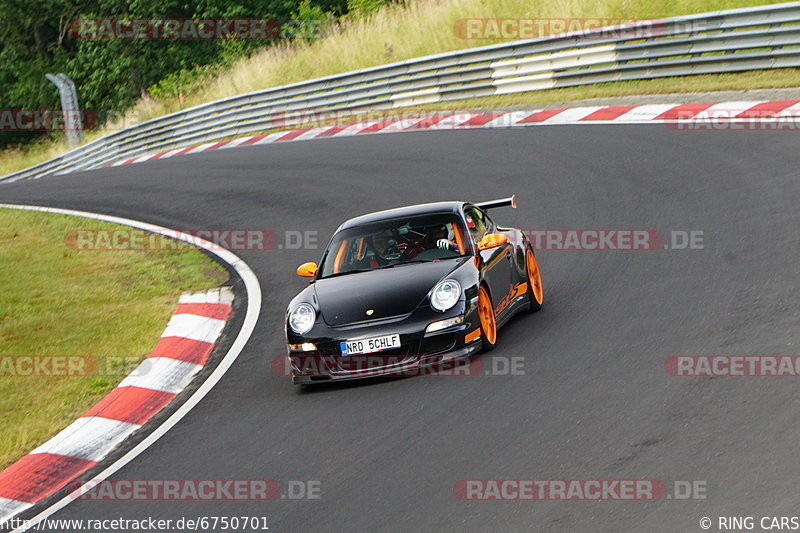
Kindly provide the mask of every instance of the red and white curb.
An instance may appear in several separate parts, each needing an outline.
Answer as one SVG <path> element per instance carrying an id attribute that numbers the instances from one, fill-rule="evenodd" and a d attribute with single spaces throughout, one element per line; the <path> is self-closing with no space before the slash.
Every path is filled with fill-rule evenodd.
<path id="1" fill-rule="evenodd" d="M 126 438 L 132 434 L 176 397 L 205 365 L 231 314 L 233 295 L 231 288 L 224 287 L 201 292 L 184 294 L 180 297 L 177 308 L 152 353 L 108 395 L 68 427 L 0 473 L 0 524 L 39 501 L 51 495 L 94 466 Z"/>
<path id="2" fill-rule="evenodd" d="M 544 125 L 587 124 L 684 124 L 716 122 L 793 120 L 800 117 L 800 100 L 784 100 L 780 101 L 747 101 L 697 104 L 654 104 L 619 106 L 604 106 L 500 112 L 462 112 L 430 111 L 430 115 L 392 120 L 375 120 L 354 124 L 295 129 L 196 145 L 124 159 L 103 167 L 119 166 L 242 146 L 270 144 L 280 142 L 327 138 L 338 138 L 358 135 L 409 131 L 502 128 Z M 396 116 L 402 116 L 402 111 L 395 109 Z M 418 116 L 426 112 L 416 112 Z"/>

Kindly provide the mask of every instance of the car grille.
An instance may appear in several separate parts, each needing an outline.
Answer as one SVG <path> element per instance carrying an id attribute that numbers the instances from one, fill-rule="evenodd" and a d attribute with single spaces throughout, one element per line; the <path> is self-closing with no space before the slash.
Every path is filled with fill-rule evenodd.
<path id="1" fill-rule="evenodd" d="M 345 331 L 355 329 L 359 329 L 368 326 L 378 326 L 401 321 L 407 319 L 412 313 L 405 313 L 407 314 L 397 315 L 375 319 L 370 319 L 331 326 L 330 327 L 335 330 L 341 330 Z"/>
<path id="2" fill-rule="evenodd" d="M 452 333 L 446 333 L 425 338 L 423 341 L 423 355 L 432 355 L 441 353 L 452 349 L 456 341 L 456 334 Z"/>

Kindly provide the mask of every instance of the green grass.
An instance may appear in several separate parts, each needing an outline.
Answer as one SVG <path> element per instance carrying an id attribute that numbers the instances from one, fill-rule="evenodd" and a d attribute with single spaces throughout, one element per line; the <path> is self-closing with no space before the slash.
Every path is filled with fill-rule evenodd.
<path id="1" fill-rule="evenodd" d="M 267 48 L 248 58 L 240 60 L 192 92 L 185 93 L 183 103 L 176 98 L 155 99 L 147 97 L 130 109 L 124 118 L 106 126 L 105 132 L 125 127 L 184 108 L 246 92 L 431 54 L 496 43 L 500 40 L 463 39 L 456 30 L 457 21 L 467 18 L 511 18 L 518 19 L 579 18 L 629 20 L 650 19 L 773 3 L 768 0 L 613 0 L 568 0 L 556 2 L 548 0 L 410 0 L 404 3 L 389 4 L 372 17 L 361 20 L 348 20 L 327 36 L 311 43 L 299 42 Z M 47 140 L 25 148 L 8 150 L 0 153 L 0 175 L 19 170 L 62 153 L 67 146 L 62 142 Z M 669 91 L 689 92 L 717 89 L 711 82 L 702 89 L 695 88 L 695 77 L 676 84 Z M 769 88 L 787 85 L 776 85 L 770 74 L 751 79 L 752 88 Z M 103 132 L 87 134 L 87 141 L 100 136 Z M 796 86 L 800 80 L 795 71 L 791 83 Z M 538 93 L 528 93 L 536 100 Z"/>
<path id="2" fill-rule="evenodd" d="M 0 209 L 0 329 L 0 361 L 10 361 L 9 356 L 63 355 L 93 357 L 102 369 L 118 357 L 130 358 L 126 365 L 116 365 L 112 371 L 92 372 L 84 376 L 0 376 L 0 470 L 71 423 L 109 391 L 152 350 L 173 312 L 180 292 L 215 287 L 229 277 L 223 268 L 196 249 L 149 251 L 78 251 L 64 243 L 68 232 L 77 229 L 119 229 L 124 227 L 70 216 L 4 209 Z"/>

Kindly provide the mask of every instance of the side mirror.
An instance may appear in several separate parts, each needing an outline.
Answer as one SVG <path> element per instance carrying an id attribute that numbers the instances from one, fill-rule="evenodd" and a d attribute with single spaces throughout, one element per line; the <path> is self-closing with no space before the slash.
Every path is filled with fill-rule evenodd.
<path id="1" fill-rule="evenodd" d="M 481 240 L 478 244 L 478 249 L 481 251 L 497 247 L 507 243 L 508 239 L 505 235 L 499 234 L 486 234 Z"/>
<path id="2" fill-rule="evenodd" d="M 315 277 L 317 270 L 317 264 L 313 262 L 308 262 L 303 264 L 297 268 L 297 274 L 303 277 Z"/>

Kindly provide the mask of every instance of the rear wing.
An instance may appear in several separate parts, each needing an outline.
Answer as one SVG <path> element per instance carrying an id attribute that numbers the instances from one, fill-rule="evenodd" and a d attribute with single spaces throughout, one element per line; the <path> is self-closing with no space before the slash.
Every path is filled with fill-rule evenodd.
<path id="1" fill-rule="evenodd" d="M 475 205 L 480 208 L 484 210 L 500 207 L 510 207 L 516 210 L 517 206 L 515 196 L 514 194 L 509 198 L 501 199 L 483 202 L 477 203 Z"/>

